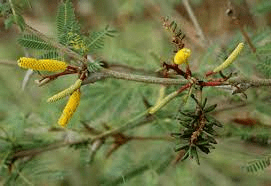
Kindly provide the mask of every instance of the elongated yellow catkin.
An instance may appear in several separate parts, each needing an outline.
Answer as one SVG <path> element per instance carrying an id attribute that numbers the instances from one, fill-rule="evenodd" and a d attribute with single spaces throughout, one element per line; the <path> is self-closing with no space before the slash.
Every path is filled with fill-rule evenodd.
<path id="1" fill-rule="evenodd" d="M 49 71 L 54 72 L 59 71 L 63 71 L 67 68 L 67 64 L 64 62 L 56 60 L 50 59 L 43 59 L 39 60 L 34 58 L 21 57 L 18 61 L 18 65 L 22 68 L 30 69 L 34 70 L 43 71 Z"/>
<path id="2" fill-rule="evenodd" d="M 175 54 L 174 61 L 175 64 L 179 64 L 186 63 L 188 58 L 189 58 L 191 54 L 191 50 L 187 48 L 184 48 L 180 50 Z"/>
<path id="3" fill-rule="evenodd" d="M 59 100 L 71 94 L 81 86 L 82 82 L 81 78 L 80 80 L 79 78 L 75 83 L 68 88 L 56 94 L 48 99 L 47 98 L 47 102 L 54 102 Z"/>
<path id="4" fill-rule="evenodd" d="M 217 73 L 218 72 L 226 68 L 231 64 L 232 64 L 234 60 L 235 60 L 240 53 L 244 47 L 244 43 L 239 43 L 237 47 L 234 50 L 222 64 L 213 70 L 213 72 Z"/>
<path id="5" fill-rule="evenodd" d="M 79 89 L 75 91 L 74 91 L 70 97 L 58 121 L 58 124 L 63 127 L 66 127 L 68 123 L 72 117 L 78 106 L 80 101 L 80 96 L 81 94 Z"/>

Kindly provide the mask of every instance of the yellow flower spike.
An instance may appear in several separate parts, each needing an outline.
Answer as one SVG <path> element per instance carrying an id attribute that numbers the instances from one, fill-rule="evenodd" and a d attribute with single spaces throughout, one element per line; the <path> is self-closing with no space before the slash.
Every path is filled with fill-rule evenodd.
<path id="1" fill-rule="evenodd" d="M 174 63 L 180 65 L 178 64 L 186 63 L 188 58 L 189 58 L 191 54 L 191 50 L 187 48 L 184 48 L 180 50 L 175 54 L 174 61 Z"/>
<path id="2" fill-rule="evenodd" d="M 58 124 L 63 127 L 67 127 L 66 126 L 72 117 L 78 106 L 80 101 L 80 96 L 81 94 L 79 89 L 75 91 L 74 91 L 70 97 L 58 121 Z"/>
<path id="3" fill-rule="evenodd" d="M 82 83 L 82 80 L 80 79 L 78 79 L 75 83 L 68 88 L 62 91 L 51 97 L 46 101 L 49 102 L 54 102 L 59 100 L 71 94 L 76 90 L 79 89 Z"/>
<path id="4" fill-rule="evenodd" d="M 226 68 L 231 64 L 232 64 L 234 60 L 235 60 L 240 53 L 244 47 L 244 43 L 239 43 L 237 47 L 234 50 L 224 62 L 219 66 L 212 71 L 215 73 L 216 73 Z"/>
<path id="5" fill-rule="evenodd" d="M 50 59 L 43 59 L 39 60 L 34 58 L 21 57 L 18 61 L 18 65 L 22 68 L 30 69 L 34 70 L 43 71 L 49 71 L 54 72 L 59 71 L 63 71 L 67 68 L 67 64 L 64 62 L 56 60 Z"/>

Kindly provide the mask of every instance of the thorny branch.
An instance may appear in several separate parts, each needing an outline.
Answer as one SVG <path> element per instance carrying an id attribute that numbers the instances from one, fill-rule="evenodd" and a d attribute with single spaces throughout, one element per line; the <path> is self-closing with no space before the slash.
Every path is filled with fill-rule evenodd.
<path id="1" fill-rule="evenodd" d="M 47 146 L 36 149 L 25 150 L 16 152 L 10 159 L 12 163 L 18 159 L 25 157 L 38 155 L 38 154 L 52 150 L 67 146 L 82 144 L 91 144 L 95 141 L 109 137 L 118 133 L 123 132 L 129 129 L 132 129 L 141 125 L 149 122 L 155 119 L 154 114 L 169 102 L 183 91 L 191 86 L 191 82 L 185 79 L 175 79 L 163 78 L 145 75 L 138 75 L 122 72 L 115 71 L 107 69 L 103 69 L 99 72 L 93 72 L 84 83 L 85 85 L 91 83 L 104 79 L 109 78 L 113 78 L 139 82 L 148 83 L 168 85 L 185 85 L 178 90 L 169 95 L 164 98 L 156 105 L 145 111 L 128 121 L 121 126 L 117 128 L 103 132 L 87 139 L 83 139 L 78 141 L 62 143 Z M 247 89 L 251 87 L 267 86 L 271 86 L 271 79 L 258 79 L 236 78 L 232 78 L 234 79 L 229 79 L 223 82 L 217 82 L 217 84 L 213 84 L 213 82 L 206 82 L 198 81 L 197 83 L 201 86 L 217 86 L 226 85 L 239 86 L 241 91 L 245 91 Z M 139 140 L 170 140 L 169 138 L 161 137 L 132 137 L 132 136 L 128 139 Z M 197 135 L 195 132 L 195 136 Z"/>
<path id="2" fill-rule="evenodd" d="M 90 74 L 88 78 L 83 82 L 83 86 L 84 85 L 109 78 L 117 79 L 121 79 L 131 81 L 154 84 L 171 85 L 183 85 L 188 83 L 189 82 L 185 79 L 181 79 L 173 78 L 175 79 L 167 78 L 162 78 L 153 76 L 143 75 L 138 75 L 124 72 L 120 72 L 107 69 L 102 69 L 101 71 Z M 240 85 L 244 86 L 244 84 L 247 88 L 265 86 L 271 86 L 271 79 L 253 79 L 241 77 L 236 77 L 238 78 L 232 78 L 224 82 L 220 82 L 222 83 L 215 86 L 229 85 L 236 86 Z"/>
<path id="3" fill-rule="evenodd" d="M 178 79 L 162 78 L 150 76 L 139 75 L 128 73 L 115 71 L 103 68 L 100 72 L 98 72 L 92 73 L 83 83 L 84 85 L 108 78 L 122 79 L 124 80 L 135 81 L 139 82 L 156 84 L 171 85 L 182 85 L 187 84 L 187 80 L 185 79 Z M 26 24 L 25 27 L 26 30 L 38 36 L 45 41 L 50 43 L 55 47 L 59 49 L 66 54 L 72 58 L 77 60 L 84 64 L 85 64 L 87 59 L 81 56 L 75 52 L 68 48 L 56 42 L 52 39 L 43 34 L 30 26 Z M 238 78 L 234 79 L 230 79 L 220 84 L 223 85 L 232 85 L 236 86 L 240 85 L 246 88 L 243 89 L 245 90 L 251 87 L 267 86 L 271 86 L 271 79 L 258 79 L 256 80 L 244 78 Z"/>
<path id="4" fill-rule="evenodd" d="M 103 69 L 98 72 L 94 72 L 89 75 L 87 79 L 83 82 L 83 85 L 85 85 L 99 81 L 104 80 L 108 78 L 119 79 L 138 82 L 154 84 L 169 85 L 183 85 L 189 82 L 185 79 L 175 78 L 164 78 L 146 75 L 139 75 L 130 73 L 115 71 L 117 70 Z M 246 89 L 254 87 L 269 86 L 271 86 L 271 79 L 253 79 L 241 77 L 235 77 L 237 78 L 232 78 L 216 86 L 228 85 L 232 85 L 234 86 L 241 85 L 247 87 Z M 14 61 L 10 61 L 2 60 L 1 59 L 0 64 L 6 65 L 10 65 L 15 66 L 16 62 Z M 135 69 L 136 72 L 139 69 Z"/>
<path id="5" fill-rule="evenodd" d="M 132 74 L 131 71 L 137 70 L 132 68 L 129 73 L 125 72 L 121 72 L 104 68 L 97 72 L 92 72 L 88 77 L 82 84 L 85 85 L 109 78 L 120 79 L 145 83 L 165 85 L 184 85 L 178 90 L 167 96 L 154 106 L 141 113 L 117 128 L 109 130 L 88 138 L 77 141 L 49 145 L 49 146 L 15 152 L 11 157 L 11 163 L 15 162 L 18 159 L 25 157 L 29 157 L 37 155 L 44 152 L 56 149 L 67 146 L 70 146 L 82 144 L 91 144 L 96 141 L 100 140 L 139 126 L 143 124 L 154 120 L 155 118 L 154 114 L 174 98 L 180 94 L 180 93 L 194 84 L 196 84 L 202 87 L 205 86 L 221 86 L 228 85 L 240 88 L 234 93 L 242 93 L 247 89 L 251 87 L 267 86 L 271 86 L 271 79 L 256 79 L 238 78 L 228 79 L 222 82 L 213 82 L 208 80 L 204 81 L 198 79 L 192 80 L 174 78 L 175 79 L 168 78 L 164 78 L 147 75 L 142 75 Z M 87 64 L 87 59 L 81 56 L 75 52 L 65 47 L 44 35 L 27 24 L 25 27 L 27 31 L 32 33 L 38 36 L 45 41 L 50 43 L 56 48 L 60 49 L 60 51 L 66 54 L 70 57 L 80 62 L 80 64 Z M 129 136 L 129 139 L 138 140 L 165 140 L 170 141 L 171 139 L 167 137 L 135 137 Z M 204 118 L 201 121 L 198 131 L 199 133 L 203 128 L 205 123 Z M 191 139 L 192 140 L 197 138 L 198 134 L 194 133 Z M 6 64 L 3 60 L 0 64 Z M 184 3 L 188 3 L 186 0 Z M 202 40 L 204 37 L 202 34 Z"/>
<path id="6" fill-rule="evenodd" d="M 102 80 L 108 78 L 121 79 L 125 80 L 141 82 L 148 83 L 156 84 L 173 85 L 183 85 L 187 83 L 187 80 L 185 79 L 174 79 L 162 78 L 151 76 L 143 75 L 139 75 L 128 73 L 110 70 L 108 69 L 102 69 L 101 71 L 90 74 L 88 78 L 83 83 L 83 85 L 91 83 L 93 83 L 96 81 Z"/>

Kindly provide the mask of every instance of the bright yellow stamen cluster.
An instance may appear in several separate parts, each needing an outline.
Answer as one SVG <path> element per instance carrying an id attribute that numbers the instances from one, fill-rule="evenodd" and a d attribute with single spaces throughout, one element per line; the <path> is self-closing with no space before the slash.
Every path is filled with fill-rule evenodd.
<path id="1" fill-rule="evenodd" d="M 86 52 L 88 49 L 84 41 L 80 36 L 80 35 L 70 32 L 69 31 L 68 35 L 70 42 L 69 40 L 69 44 L 74 48 L 72 49 L 78 50 L 82 50 L 80 51 Z"/>
<path id="2" fill-rule="evenodd" d="M 76 110 L 79 104 L 80 100 L 80 96 L 81 94 L 79 89 L 75 91 L 74 91 L 70 97 L 63 111 L 63 112 L 58 121 L 58 124 L 63 127 L 67 127 L 66 126 Z"/>
<path id="3" fill-rule="evenodd" d="M 51 97 L 46 101 L 49 102 L 54 102 L 59 100 L 69 95 L 79 88 L 80 88 L 81 84 L 82 84 L 82 80 L 80 79 L 78 79 L 75 83 L 68 88 Z"/>
<path id="4" fill-rule="evenodd" d="M 21 57 L 18 61 L 18 65 L 22 68 L 30 69 L 34 70 L 43 71 L 49 71 L 54 72 L 59 71 L 63 71 L 67 68 L 67 64 L 64 62 L 56 60 L 50 59 L 43 59 L 39 60 L 34 58 Z"/>
<path id="5" fill-rule="evenodd" d="M 191 54 L 191 50 L 187 48 L 182 48 L 184 49 L 179 50 L 176 54 L 174 58 L 174 63 L 180 65 L 178 64 L 186 63 L 188 58 L 189 58 Z"/>

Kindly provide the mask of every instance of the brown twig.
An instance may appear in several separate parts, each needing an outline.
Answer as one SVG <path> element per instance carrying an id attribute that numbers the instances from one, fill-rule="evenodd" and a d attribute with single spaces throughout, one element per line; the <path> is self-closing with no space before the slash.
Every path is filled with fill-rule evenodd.
<path id="1" fill-rule="evenodd" d="M 171 11 L 171 17 L 174 17 L 176 20 L 176 22 L 183 26 L 180 28 L 183 30 L 187 38 L 188 38 L 197 46 L 204 49 L 205 47 L 202 41 L 198 38 L 194 28 L 192 24 L 177 11 L 175 9 L 172 13 Z M 160 23 L 161 21 L 161 17 L 165 15 L 169 15 L 168 10 L 169 7 L 160 7 L 159 11 L 151 11 L 150 14 L 153 18 L 156 21 Z M 156 7 L 155 3 L 149 1 L 149 3 L 153 5 L 153 7 Z"/>
<path id="2" fill-rule="evenodd" d="M 191 137 L 190 139 L 190 143 L 191 145 L 196 143 L 196 142 L 198 138 L 202 132 L 204 128 L 206 123 L 206 119 L 203 112 L 200 114 L 200 116 L 198 126 L 196 130 L 196 131 L 193 132 Z"/>
<path id="3" fill-rule="evenodd" d="M 164 62 L 163 65 L 167 71 L 170 69 L 174 70 L 176 73 L 182 76 L 186 79 L 187 79 L 187 76 L 185 72 L 181 70 L 177 64 L 172 64 L 174 65 L 168 64 Z"/>
<path id="4" fill-rule="evenodd" d="M 9 158 L 10 162 L 10 164 L 13 164 L 16 160 L 21 159 L 25 157 L 30 157 L 38 155 L 44 152 L 46 152 L 57 149 L 67 146 L 81 144 L 85 143 L 89 143 L 90 141 L 89 139 L 85 139 L 83 140 L 77 141 L 65 143 L 52 144 L 45 147 L 41 147 L 32 149 L 20 150 L 16 152 L 14 152 L 12 156 Z"/>
<path id="5" fill-rule="evenodd" d="M 230 79 L 222 84 L 238 85 L 241 84 L 246 84 L 248 88 L 253 87 L 270 86 L 271 86 L 271 79 L 256 79 L 240 78 L 233 78 L 235 79 Z"/>
<path id="6" fill-rule="evenodd" d="M 256 53 L 256 48 L 253 44 L 248 34 L 244 29 L 244 27 L 236 13 L 236 12 L 235 8 L 234 8 L 229 0 L 228 1 L 228 8 L 226 12 L 228 16 L 232 19 L 233 23 L 237 25 L 246 41 L 251 49 L 253 53 Z"/>
<path id="7" fill-rule="evenodd" d="M 183 157 L 185 153 L 184 149 L 183 151 L 182 149 L 181 152 L 180 150 L 174 159 L 171 163 L 172 165 L 176 165 Z"/>
<path id="8" fill-rule="evenodd" d="M 184 5 L 184 6 L 187 11 L 189 16 L 192 21 L 195 28 L 198 36 L 199 36 L 201 41 L 206 45 L 206 39 L 200 26 L 194 13 L 190 5 L 188 0 L 184 0 L 182 1 Z"/>
<path id="9" fill-rule="evenodd" d="M 68 146 L 78 145 L 83 144 L 94 144 L 95 142 L 95 141 L 99 143 L 99 148 L 103 143 L 104 142 L 100 143 L 99 139 L 97 140 L 92 140 L 91 138 L 89 139 L 84 139 L 76 141 L 70 142 L 61 143 L 53 144 L 49 145 L 45 147 L 38 147 L 40 148 L 21 150 L 16 152 L 9 158 L 10 160 L 10 164 L 12 164 L 19 159 L 21 159 L 27 157 L 33 157 L 38 155 L 42 153 L 54 150 Z M 139 136 L 127 136 L 127 139 L 132 140 L 144 141 L 147 140 L 155 140 L 168 141 L 172 141 L 173 139 L 172 137 L 168 136 L 151 136 L 147 137 Z"/>
<path id="10" fill-rule="evenodd" d="M 201 106 L 202 104 L 202 91 L 203 87 L 201 85 L 197 90 L 195 95 L 194 100 L 197 101 L 196 109 L 195 111 L 196 113 L 194 114 L 199 115 L 198 125 L 196 131 L 193 132 L 191 137 L 190 140 L 190 145 L 196 144 L 194 143 L 197 141 L 198 137 L 201 133 L 202 132 L 204 127 L 205 127 L 206 121 L 204 114 L 204 113 Z"/>

